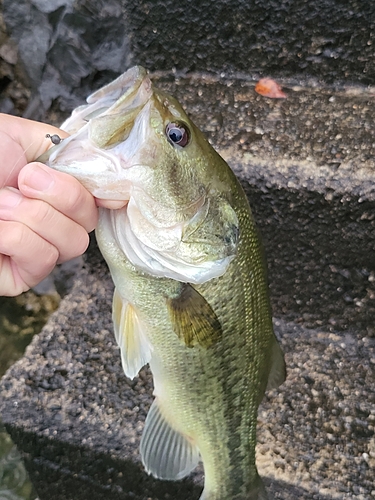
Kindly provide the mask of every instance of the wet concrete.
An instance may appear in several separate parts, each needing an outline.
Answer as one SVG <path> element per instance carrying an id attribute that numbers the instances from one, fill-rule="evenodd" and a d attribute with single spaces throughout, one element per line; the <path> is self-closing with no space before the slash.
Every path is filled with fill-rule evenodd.
<path id="1" fill-rule="evenodd" d="M 360 86 L 319 87 L 309 80 L 303 87 L 295 81 L 281 80 L 288 99 L 271 100 L 254 93 L 254 79 L 159 72 L 153 76 L 158 85 L 176 95 L 195 121 L 207 134 L 214 145 L 230 163 L 246 189 L 262 234 L 269 264 L 270 287 L 277 330 L 286 353 L 289 376 L 285 384 L 266 398 L 259 412 L 258 464 L 272 498 L 289 499 L 369 499 L 375 495 L 373 484 L 375 408 L 374 377 L 375 365 L 374 315 L 375 311 L 374 224 L 373 89 Z M 110 317 L 112 286 L 106 267 L 93 246 L 71 292 L 20 362 L 13 367 L 2 380 L 0 410 L 7 428 L 24 455 L 27 467 L 41 500 L 84 500 L 88 498 L 139 499 L 198 498 L 202 485 L 202 470 L 182 482 L 170 483 L 153 480 L 142 471 L 138 450 L 144 419 L 151 402 L 152 382 L 146 369 L 133 383 L 126 379 L 120 366 L 119 353 L 115 345 Z"/>

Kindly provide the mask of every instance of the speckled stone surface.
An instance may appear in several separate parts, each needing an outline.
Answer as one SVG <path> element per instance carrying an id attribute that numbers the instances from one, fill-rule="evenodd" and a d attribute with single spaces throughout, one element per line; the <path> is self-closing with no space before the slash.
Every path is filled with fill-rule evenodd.
<path id="1" fill-rule="evenodd" d="M 374 66 L 375 6 L 373 2 L 362 0 L 315 0 L 270 0 L 266 2 L 255 0 L 192 0 L 188 2 L 176 2 L 172 0 L 142 0 L 137 2 L 126 0 L 27 0 L 3 0 L 0 8 L 4 13 L 5 26 L 14 43 L 19 47 L 18 54 L 7 45 L 0 53 L 17 70 L 8 72 L 6 77 L 18 83 L 21 79 L 31 91 L 26 97 L 28 118 L 41 119 L 50 107 L 63 112 L 71 110 L 93 87 L 97 88 L 134 64 L 141 64 L 152 70 L 173 70 L 202 71 L 252 74 L 256 76 L 313 77 L 318 82 L 335 83 L 339 80 L 373 85 L 375 73 Z M 3 111 L 11 109 L 15 99 L 13 95 L 1 104 Z"/>
<path id="2" fill-rule="evenodd" d="M 276 328 L 286 354 L 288 377 L 285 385 L 267 396 L 259 411 L 258 466 L 273 499 L 350 499 L 367 500 L 374 497 L 375 439 L 375 317 L 374 214 L 375 205 L 372 119 L 374 106 L 372 90 L 359 87 L 323 88 L 283 81 L 287 99 L 275 101 L 256 95 L 252 78 L 232 79 L 193 74 L 158 73 L 153 76 L 158 85 L 176 95 L 196 122 L 231 165 L 245 187 L 262 234 L 269 264 L 270 287 Z M 203 484 L 201 468 L 181 483 L 157 481 L 144 474 L 139 460 L 138 446 L 146 413 L 152 400 L 152 381 L 146 368 L 132 383 L 125 378 L 120 365 L 119 352 L 115 345 L 110 317 L 112 285 L 107 269 L 93 244 L 70 293 L 19 362 L 10 369 L 0 384 L 0 412 L 7 429 L 23 453 L 28 470 L 41 500 L 132 499 L 198 499 Z"/>
<path id="3" fill-rule="evenodd" d="M 143 472 L 138 453 L 139 441 L 146 413 L 152 400 L 152 381 L 146 368 L 132 383 L 124 376 L 111 329 L 110 308 L 112 286 L 107 270 L 96 249 L 92 246 L 84 267 L 78 274 L 76 284 L 44 329 L 33 341 L 22 360 L 11 368 L 1 382 L 0 410 L 7 429 L 25 457 L 27 467 L 41 500 L 132 499 L 198 499 L 202 484 L 201 469 L 182 482 L 165 482 L 152 479 Z M 280 389 L 268 394 L 259 411 L 258 464 L 273 499 L 368 499 L 374 497 L 373 470 L 375 466 L 375 396 L 374 391 L 375 339 L 359 338 L 349 332 L 340 335 L 322 330 L 310 330 L 276 319 L 275 325 L 286 355 L 288 379 Z"/>

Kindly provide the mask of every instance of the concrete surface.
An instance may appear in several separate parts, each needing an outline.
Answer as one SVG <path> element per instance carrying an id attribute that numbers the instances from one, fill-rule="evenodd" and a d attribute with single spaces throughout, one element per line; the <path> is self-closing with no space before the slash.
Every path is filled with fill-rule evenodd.
<path id="1" fill-rule="evenodd" d="M 374 248 L 374 172 L 372 120 L 373 99 L 372 90 L 361 87 L 323 88 L 284 81 L 287 99 L 275 101 L 256 95 L 252 79 L 231 79 L 193 74 L 187 77 L 171 73 L 158 73 L 153 76 L 159 85 L 176 95 L 217 148 L 230 162 L 247 191 L 262 233 L 269 261 L 271 289 L 276 328 L 286 354 L 289 375 L 285 384 L 266 398 L 259 412 L 258 464 L 273 499 L 350 499 L 367 500 L 374 497 L 375 427 Z M 7 429 L 24 454 L 27 467 L 41 500 L 126 499 L 198 498 L 202 483 L 201 470 L 183 482 L 173 483 L 156 481 L 144 474 L 139 461 L 138 446 L 145 416 L 151 401 L 152 382 L 146 369 L 133 383 L 128 381 L 121 371 L 118 351 L 115 347 L 110 318 L 112 285 L 106 268 L 93 246 L 70 294 L 63 301 L 60 308 L 29 348 L 24 358 L 12 368 L 2 380 L 0 410 Z"/>
<path id="2" fill-rule="evenodd" d="M 259 412 L 258 465 L 273 499 L 348 499 L 369 500 L 375 497 L 375 300 L 374 75 L 375 4 L 364 1 L 319 0 L 315 2 L 282 0 L 269 2 L 209 0 L 195 2 L 103 0 L 92 2 L 85 0 L 3 0 L 0 8 L 0 78 L 0 111 L 57 122 L 89 93 L 136 62 L 151 69 L 158 84 L 175 95 L 238 175 L 249 197 L 266 248 L 275 325 L 286 354 L 289 375 L 286 384 L 266 397 Z M 139 462 L 138 445 L 146 413 L 151 401 L 152 382 L 146 369 L 133 383 L 124 377 L 113 337 L 110 316 L 112 286 L 105 266 L 93 245 L 72 290 L 24 356 L 0 382 L 0 415 L 23 455 L 40 500 L 198 499 L 202 486 L 202 470 L 180 483 L 157 482 L 143 473 Z M 262 75 L 276 77 L 283 87 L 288 99 L 270 100 L 254 93 L 255 81 Z"/>
<path id="3" fill-rule="evenodd" d="M 85 267 L 80 272 L 75 286 L 39 336 L 34 339 L 23 359 L 11 368 L 2 380 L 0 410 L 7 429 L 25 456 L 27 468 L 41 500 L 132 499 L 198 499 L 202 484 L 201 470 L 182 482 L 165 482 L 152 479 L 143 472 L 139 459 L 138 446 L 146 413 L 151 402 L 152 383 L 148 371 L 143 369 L 140 377 L 131 382 L 123 375 L 118 350 L 114 345 L 109 312 L 112 286 L 106 268 L 96 250 L 92 248 Z M 268 395 L 259 412 L 258 463 L 260 472 L 266 479 L 271 499 L 369 499 L 375 496 L 373 473 L 375 465 L 375 399 L 374 394 L 375 340 L 366 338 L 359 340 L 349 332 L 342 336 L 321 330 L 309 330 L 277 319 L 275 325 L 285 351 L 289 376 L 282 388 Z"/>
<path id="4" fill-rule="evenodd" d="M 0 104 L 0 108 L 7 112 L 18 105 L 21 81 L 27 89 L 22 96 L 22 112 L 35 119 L 43 119 L 51 108 L 55 111 L 68 112 L 93 89 L 109 81 L 132 64 L 141 64 L 152 70 L 210 71 L 216 74 L 222 72 L 301 78 L 314 77 L 318 82 L 335 83 L 342 81 L 373 85 L 375 74 L 373 62 L 375 54 L 375 3 L 364 0 L 318 0 L 314 1 L 284 0 L 191 0 L 187 2 L 176 2 L 172 0 L 143 0 L 136 2 L 125 0 L 16 0 L 2 0 L 6 30 L 11 37 L 0 50 L 0 56 L 8 65 L 4 79 L 0 84 L 14 86 L 12 94 Z"/>

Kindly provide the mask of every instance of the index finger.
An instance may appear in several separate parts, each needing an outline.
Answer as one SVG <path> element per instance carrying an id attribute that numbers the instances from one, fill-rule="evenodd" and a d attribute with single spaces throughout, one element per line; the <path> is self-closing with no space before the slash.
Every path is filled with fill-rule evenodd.
<path id="1" fill-rule="evenodd" d="M 67 133 L 57 128 L 47 124 L 26 119 L 0 113 L 0 142 L 1 146 L 0 153 L 0 188 L 7 186 L 17 187 L 17 182 L 18 174 L 22 167 L 28 163 L 34 160 L 48 149 L 52 144 L 50 139 L 45 137 L 47 134 L 51 135 L 56 134 L 63 138 L 68 137 Z"/>

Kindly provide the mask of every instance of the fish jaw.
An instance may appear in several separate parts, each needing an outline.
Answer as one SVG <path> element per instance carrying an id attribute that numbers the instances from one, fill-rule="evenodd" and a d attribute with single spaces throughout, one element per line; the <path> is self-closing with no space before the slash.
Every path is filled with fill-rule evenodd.
<path id="1" fill-rule="evenodd" d="M 99 244 L 104 240 L 113 242 L 121 251 L 137 270 L 153 277 L 164 278 L 169 278 L 177 281 L 197 284 L 201 284 L 223 275 L 234 258 L 234 254 L 228 255 L 223 257 L 215 255 L 216 259 L 202 259 L 201 257 L 199 262 L 188 262 L 181 257 L 176 256 L 176 252 L 170 251 L 166 251 L 162 248 L 153 248 L 142 242 L 134 233 L 131 222 L 128 215 L 127 207 L 119 210 L 108 210 L 100 207 L 99 225 L 96 232 Z M 178 228 L 174 229 L 178 232 Z"/>
<path id="2" fill-rule="evenodd" d="M 116 79 L 93 93 L 86 98 L 87 104 L 80 106 L 74 110 L 69 118 L 62 124 L 61 128 L 70 134 L 76 133 L 90 121 L 91 125 L 90 138 L 94 140 L 98 147 L 105 147 L 114 134 L 118 132 L 118 128 L 124 125 L 124 115 L 128 121 L 132 111 L 137 110 L 145 104 L 152 94 L 152 85 L 145 69 L 140 66 L 135 66 L 124 73 Z M 103 122 L 106 121 L 106 125 L 110 125 L 110 130 L 103 130 Z M 111 121 L 106 119 L 109 117 L 120 119 Z"/>
<path id="3" fill-rule="evenodd" d="M 61 129 L 71 134 L 59 144 L 51 148 L 37 159 L 54 169 L 74 176 L 97 198 L 112 200 L 129 201 L 130 191 L 134 178 L 133 172 L 129 173 L 129 169 L 137 162 L 136 153 L 147 136 L 145 125 L 148 121 L 142 117 L 148 113 L 147 104 L 153 92 L 151 82 L 145 70 L 138 66 L 131 69 L 106 86 L 89 96 L 86 104 L 75 109 L 70 117 L 61 125 Z"/>

